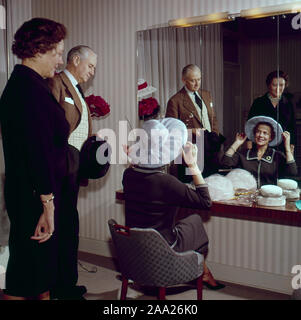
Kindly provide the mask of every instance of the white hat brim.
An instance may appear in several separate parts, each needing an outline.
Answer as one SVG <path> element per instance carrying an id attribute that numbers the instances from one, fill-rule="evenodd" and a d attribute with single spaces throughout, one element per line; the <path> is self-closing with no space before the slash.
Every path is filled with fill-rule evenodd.
<path id="1" fill-rule="evenodd" d="M 254 128 L 258 123 L 265 122 L 270 124 L 274 130 L 275 136 L 273 140 L 269 142 L 269 146 L 273 147 L 279 145 L 282 141 L 282 136 L 283 130 L 280 124 L 272 118 L 271 117 L 261 116 L 255 116 L 248 120 L 245 125 L 245 132 L 249 140 L 255 142 L 254 129 Z"/>
<path id="2" fill-rule="evenodd" d="M 188 132 L 186 126 L 181 120 L 174 118 L 166 118 L 158 120 L 154 119 L 143 122 L 142 128 L 147 136 L 144 137 L 145 141 L 141 141 L 142 135 L 139 141 L 140 156 L 137 156 L 137 148 L 130 150 L 129 157 L 132 163 L 145 168 L 157 168 L 170 163 L 180 155 L 182 151 L 182 147 L 186 144 L 188 137 Z M 156 137 L 161 137 L 162 144 L 158 144 L 156 138 Z"/>
<path id="3" fill-rule="evenodd" d="M 148 95 L 156 91 L 157 91 L 157 89 L 151 86 L 149 86 L 141 90 L 138 90 L 137 96 L 139 97 L 137 98 L 140 98 Z"/>

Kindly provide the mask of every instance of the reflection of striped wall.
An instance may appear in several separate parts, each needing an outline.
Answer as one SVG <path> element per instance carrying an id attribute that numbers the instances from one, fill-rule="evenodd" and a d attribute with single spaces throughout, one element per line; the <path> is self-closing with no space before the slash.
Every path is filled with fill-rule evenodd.
<path id="1" fill-rule="evenodd" d="M 210 241 L 209 247 L 208 264 L 213 266 L 220 265 L 232 267 L 232 274 L 228 275 L 229 280 L 236 281 L 289 293 L 291 290 L 290 280 L 292 267 L 301 263 L 301 228 L 242 220 L 212 217 L 205 225 Z M 235 275 L 234 270 L 244 270 L 244 277 L 248 277 L 251 279 L 246 279 L 238 280 L 238 275 Z M 252 273 L 263 272 L 267 275 L 263 277 L 252 277 Z M 227 275 L 224 269 L 218 276 L 224 279 Z M 273 281 L 268 282 L 269 275 Z"/>
<path id="2" fill-rule="evenodd" d="M 99 55 L 98 65 L 95 78 L 92 85 L 86 92 L 101 96 L 111 104 L 111 114 L 105 119 L 93 121 L 94 131 L 105 127 L 117 130 L 119 120 L 124 120 L 126 115 L 133 124 L 137 123 L 135 92 L 136 74 L 135 67 L 135 32 L 152 26 L 166 23 L 168 20 L 178 18 L 224 11 L 238 12 L 242 9 L 291 2 L 280 0 L 247 0 L 243 1 L 233 0 L 224 1 L 212 0 L 82 0 L 32 0 L 32 8 L 33 16 L 44 16 L 63 22 L 67 27 L 69 32 L 65 45 L 67 49 L 80 43 L 90 45 Z M 121 182 L 124 166 L 113 165 L 107 177 L 98 182 L 92 181 L 89 187 L 81 189 L 79 205 L 81 232 L 81 237 L 96 240 L 107 240 L 108 236 L 107 220 L 111 217 L 115 217 L 119 222 L 123 222 L 123 207 L 115 203 L 115 190 L 121 188 Z"/>
<path id="3" fill-rule="evenodd" d="M 213 217 L 206 225 L 210 241 L 210 253 L 207 260 L 224 264 L 261 271 L 286 275 L 290 273 L 292 265 L 300 264 L 301 260 L 301 229 L 297 227 L 278 225 L 240 220 Z"/>

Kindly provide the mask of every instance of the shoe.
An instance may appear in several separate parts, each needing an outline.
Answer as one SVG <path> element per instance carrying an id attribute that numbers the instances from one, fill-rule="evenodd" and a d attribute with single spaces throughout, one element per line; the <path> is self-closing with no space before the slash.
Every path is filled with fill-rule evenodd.
<path id="1" fill-rule="evenodd" d="M 87 290 L 85 286 L 73 286 L 75 287 L 66 288 L 62 288 L 58 289 L 50 290 L 50 297 L 51 299 L 66 300 L 86 300 L 83 296 L 87 291 Z"/>
<path id="2" fill-rule="evenodd" d="M 222 289 L 226 286 L 225 285 L 220 283 L 217 281 L 216 280 L 216 285 L 214 286 L 210 284 L 208 283 L 210 282 L 204 281 L 203 282 L 203 283 L 208 289 L 213 290 L 217 290 Z"/>

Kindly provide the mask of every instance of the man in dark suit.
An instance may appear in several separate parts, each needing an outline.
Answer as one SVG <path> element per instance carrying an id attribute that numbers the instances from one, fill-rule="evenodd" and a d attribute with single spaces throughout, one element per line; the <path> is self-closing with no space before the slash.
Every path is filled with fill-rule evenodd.
<path id="1" fill-rule="evenodd" d="M 169 99 L 166 111 L 166 117 L 173 117 L 182 120 L 188 129 L 192 129 L 192 139 L 195 144 L 196 136 L 200 136 L 200 130 L 204 130 L 204 166 L 203 175 L 205 177 L 217 171 L 218 164 L 216 159 L 220 144 L 220 138 L 217 121 L 214 110 L 212 99 L 209 91 L 204 90 L 200 90 L 201 82 L 201 73 L 200 69 L 197 65 L 191 64 L 184 67 L 182 71 L 182 80 L 184 87 L 177 93 Z M 171 166 L 171 173 L 175 175 L 184 182 L 189 182 L 191 177 L 185 177 L 184 166 Z"/>
<path id="2" fill-rule="evenodd" d="M 81 296 L 87 291 L 85 287 L 76 285 L 78 280 L 77 260 L 79 237 L 79 218 L 77 208 L 78 195 L 81 178 L 79 175 L 80 155 L 81 148 L 85 141 L 91 136 L 92 130 L 92 123 L 89 109 L 85 101 L 83 92 L 79 85 L 89 80 L 94 74 L 97 62 L 97 55 L 87 46 L 80 45 L 71 49 L 68 53 L 66 69 L 57 75 L 49 81 L 49 85 L 53 94 L 64 110 L 66 118 L 70 126 L 68 142 L 69 143 L 68 158 L 69 177 L 68 182 L 68 186 L 62 191 L 67 193 L 65 199 L 69 199 L 64 204 L 65 208 L 61 212 L 65 215 L 60 226 L 64 231 L 63 233 L 65 237 L 64 245 L 59 248 L 60 261 L 58 282 L 56 286 L 50 293 L 52 298 L 65 299 L 85 299 Z"/>

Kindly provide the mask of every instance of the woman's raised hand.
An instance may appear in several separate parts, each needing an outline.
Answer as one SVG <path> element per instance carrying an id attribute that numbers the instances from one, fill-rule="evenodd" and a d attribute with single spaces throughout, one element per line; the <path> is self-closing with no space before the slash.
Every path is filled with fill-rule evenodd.
<path id="1" fill-rule="evenodd" d="M 247 137 L 245 133 L 237 133 L 236 136 L 235 143 L 237 146 L 238 147 L 239 147 L 246 141 Z"/>
<path id="2" fill-rule="evenodd" d="M 285 148 L 287 151 L 290 150 L 290 133 L 288 131 L 284 131 L 282 134 L 282 135 L 284 142 Z"/>
<path id="3" fill-rule="evenodd" d="M 183 149 L 183 156 L 184 160 L 188 167 L 193 167 L 197 165 L 197 152 L 198 150 L 196 145 L 188 141 L 185 145 Z"/>

